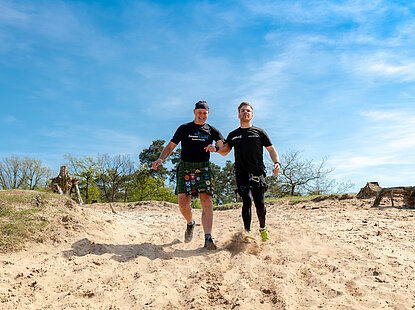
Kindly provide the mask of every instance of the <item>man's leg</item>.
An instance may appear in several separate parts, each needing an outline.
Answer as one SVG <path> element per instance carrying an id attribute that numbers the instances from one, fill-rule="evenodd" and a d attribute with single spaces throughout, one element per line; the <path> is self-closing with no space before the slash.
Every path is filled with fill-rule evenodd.
<path id="1" fill-rule="evenodd" d="M 201 193 L 200 192 L 199 197 L 202 207 L 202 224 L 205 235 L 207 234 L 211 234 L 212 230 L 213 222 L 213 208 L 212 195 L 205 193 Z"/>
<path id="2" fill-rule="evenodd" d="M 213 210 L 212 195 L 205 193 L 200 193 L 199 196 L 202 206 L 202 225 L 204 230 L 205 236 L 205 240 L 204 247 L 209 250 L 215 250 L 218 248 L 217 247 L 213 240 L 211 235 L 213 223 Z"/>
<path id="3" fill-rule="evenodd" d="M 195 227 L 195 223 L 192 217 L 192 209 L 190 205 L 191 197 L 191 195 L 187 196 L 183 193 L 179 193 L 178 198 L 180 210 L 187 222 L 184 240 L 186 241 L 184 242 L 190 242 L 193 238 L 193 231 Z"/>
<path id="4" fill-rule="evenodd" d="M 251 214 L 252 198 L 251 191 L 249 187 L 250 186 L 240 186 L 238 192 L 241 197 L 243 202 L 242 211 L 242 217 L 244 225 L 245 231 L 249 232 L 251 229 Z"/>
<path id="5" fill-rule="evenodd" d="M 252 190 L 252 194 L 256 209 L 256 211 L 261 229 L 265 228 L 266 216 L 266 209 L 264 201 L 265 189 L 262 187 L 258 187 L 254 186 Z"/>
<path id="6" fill-rule="evenodd" d="M 180 210 L 185 219 L 186 219 L 187 223 L 189 223 L 191 222 L 193 218 L 192 213 L 192 209 L 190 205 L 191 198 L 190 194 L 189 196 L 187 196 L 183 193 L 179 193 L 178 196 L 178 201 Z"/>
<path id="7" fill-rule="evenodd" d="M 260 234 L 263 242 L 270 241 L 269 236 L 266 227 L 265 228 L 266 210 L 264 200 L 265 188 L 261 186 L 255 186 L 252 191 L 252 193 L 257 213 L 258 218 L 260 225 Z"/>

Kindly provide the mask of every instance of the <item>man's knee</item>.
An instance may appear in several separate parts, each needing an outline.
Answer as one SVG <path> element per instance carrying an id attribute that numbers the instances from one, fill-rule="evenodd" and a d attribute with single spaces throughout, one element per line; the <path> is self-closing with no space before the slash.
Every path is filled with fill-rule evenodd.
<path id="1" fill-rule="evenodd" d="M 189 206 L 190 206 L 191 196 L 187 196 L 183 193 L 179 193 L 178 195 L 178 199 L 179 207 L 181 208 L 185 208 Z"/>
<path id="2" fill-rule="evenodd" d="M 199 198 L 203 209 L 211 209 L 213 204 L 212 201 L 212 195 L 202 193 L 204 194 L 199 194 Z"/>
<path id="3" fill-rule="evenodd" d="M 250 186 L 241 185 L 237 187 L 238 193 L 244 202 L 246 202 L 251 203 L 253 198 L 252 195 Z"/>

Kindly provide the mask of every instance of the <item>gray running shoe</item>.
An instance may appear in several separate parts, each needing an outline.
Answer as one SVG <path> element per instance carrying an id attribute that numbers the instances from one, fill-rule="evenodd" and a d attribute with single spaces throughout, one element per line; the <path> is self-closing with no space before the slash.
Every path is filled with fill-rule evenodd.
<path id="1" fill-rule="evenodd" d="M 185 241 L 186 243 L 190 242 L 193 238 L 193 233 L 195 225 L 196 225 L 194 221 L 193 222 L 192 224 L 187 224 L 187 227 L 185 233 Z"/>
<path id="2" fill-rule="evenodd" d="M 210 237 L 208 238 L 206 238 L 205 241 L 204 248 L 205 248 L 209 250 L 216 250 L 217 248 L 217 247 L 212 238 Z"/>

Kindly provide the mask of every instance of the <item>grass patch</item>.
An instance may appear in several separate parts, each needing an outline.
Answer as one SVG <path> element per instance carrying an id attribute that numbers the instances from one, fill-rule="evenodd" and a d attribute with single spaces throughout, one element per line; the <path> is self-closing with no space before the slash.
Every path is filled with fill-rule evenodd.
<path id="1" fill-rule="evenodd" d="M 42 206 L 34 207 L 34 203 L 39 192 L 35 192 L 12 190 L 14 191 L 0 191 L 0 252 L 5 252 L 20 249 L 26 241 L 32 239 L 47 226 L 48 222 L 41 214 L 44 208 Z M 41 195 L 42 199 L 47 195 L 42 193 Z"/>
<path id="2" fill-rule="evenodd" d="M 47 224 L 47 220 L 37 215 L 40 210 L 34 209 L 18 210 L 12 207 L 4 207 L 2 206 L 0 210 L 0 251 L 4 252 L 21 248 L 24 242 L 31 238 L 38 232 L 43 230 Z"/>
<path id="3" fill-rule="evenodd" d="M 294 204 L 306 202 L 310 201 L 317 197 L 322 196 L 323 195 L 313 195 L 311 196 L 293 196 L 283 197 L 282 199 L 288 200 L 290 204 L 291 203 Z"/>
<path id="4" fill-rule="evenodd" d="M 345 194 L 323 194 L 325 195 L 321 195 L 299 196 L 287 196 L 275 199 L 268 199 L 267 198 L 266 203 L 282 203 L 286 201 L 287 201 L 291 204 L 295 204 L 307 202 L 311 201 L 316 202 L 321 201 L 327 199 L 341 199 L 341 198 L 345 199 L 353 197 L 353 195 Z"/>

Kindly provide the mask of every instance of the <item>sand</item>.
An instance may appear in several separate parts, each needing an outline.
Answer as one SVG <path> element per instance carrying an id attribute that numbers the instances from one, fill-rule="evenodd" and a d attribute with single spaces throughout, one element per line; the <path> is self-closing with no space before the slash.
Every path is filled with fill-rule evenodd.
<path id="1" fill-rule="evenodd" d="M 242 242 L 240 236 L 242 226 L 241 209 L 215 211 L 213 236 L 218 246 L 216 252 L 203 249 L 203 233 L 200 224 L 196 227 L 194 240 L 190 243 L 183 243 L 185 223 L 176 204 L 155 202 L 120 204 L 113 205 L 116 214 L 105 204 L 68 208 L 67 213 L 61 215 L 60 227 L 52 240 L 28 244 L 25 249 L 14 253 L 0 254 L 0 309 L 397 309 L 415 309 L 415 210 L 384 204 L 378 208 L 370 208 L 374 199 L 360 200 L 354 198 L 341 200 L 336 199 L 291 204 L 287 201 L 267 207 L 267 223 L 271 240 L 265 244 L 260 240 L 256 215 L 252 226 L 255 239 L 250 243 Z M 201 210 L 194 210 L 195 220 L 200 223 Z"/>

